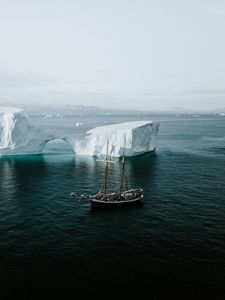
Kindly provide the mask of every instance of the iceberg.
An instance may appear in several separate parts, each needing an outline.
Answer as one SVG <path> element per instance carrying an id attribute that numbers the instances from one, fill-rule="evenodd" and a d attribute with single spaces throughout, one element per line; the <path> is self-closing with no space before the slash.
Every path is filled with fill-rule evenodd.
<path id="1" fill-rule="evenodd" d="M 115 157 L 126 156 L 135 156 L 155 150 L 156 146 L 157 136 L 159 124 L 152 121 L 139 121 L 129 122 L 97 127 L 88 131 L 85 136 L 73 137 L 68 137 L 60 138 L 52 134 L 49 134 L 31 125 L 28 116 L 23 110 L 24 109 L 9 107 L 0 107 L 0 156 L 5 155 L 30 154 L 38 154 L 43 152 L 45 146 L 49 141 L 54 140 L 61 139 L 67 142 L 72 148 L 75 154 L 80 155 L 98 156 L 106 154 L 107 149 L 107 141 L 109 141 L 108 154 Z"/>
<path id="2" fill-rule="evenodd" d="M 157 134 L 159 129 L 159 124 L 152 121 L 134 121 L 132 122 L 128 122 L 104 126 L 97 127 L 88 131 L 86 136 L 77 138 L 71 138 L 65 139 L 72 147 L 75 153 L 81 155 L 99 156 L 106 154 L 107 141 L 109 141 L 108 150 L 109 155 L 115 157 L 119 157 L 123 155 L 128 156 L 136 156 L 147 152 L 154 151 L 156 147 L 157 138 Z"/>
<path id="3" fill-rule="evenodd" d="M 27 115 L 23 110 L 24 109 L 9 107 L 0 107 L 0 155 L 30 154 L 37 154 L 42 152 L 47 142 L 51 140 L 55 139 L 55 136 L 46 133 L 41 130 L 36 128 L 31 125 Z"/>

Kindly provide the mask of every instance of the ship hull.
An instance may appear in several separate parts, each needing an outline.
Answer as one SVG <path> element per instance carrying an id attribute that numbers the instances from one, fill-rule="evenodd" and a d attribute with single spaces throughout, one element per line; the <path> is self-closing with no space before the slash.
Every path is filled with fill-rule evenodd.
<path id="1" fill-rule="evenodd" d="M 107 201 L 95 199 L 90 199 L 91 205 L 93 207 L 112 207 L 125 206 L 129 206 L 134 205 L 140 203 L 140 201 L 143 197 L 142 195 L 141 197 L 133 199 L 117 201 Z"/>

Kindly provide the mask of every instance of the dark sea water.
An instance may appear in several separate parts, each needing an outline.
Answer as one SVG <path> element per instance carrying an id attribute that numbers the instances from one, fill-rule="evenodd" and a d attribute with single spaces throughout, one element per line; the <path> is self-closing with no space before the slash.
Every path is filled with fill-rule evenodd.
<path id="1" fill-rule="evenodd" d="M 63 142 L 49 142 L 43 155 L 5 157 L 0 159 L 0 273 L 1 299 L 16 299 L 21 296 L 25 299 L 40 299 L 47 294 L 58 295 L 62 299 L 67 299 L 67 294 L 71 293 L 71 299 L 96 298 L 112 298 L 117 299 L 122 295 L 132 295 L 137 299 L 207 299 L 224 299 L 225 291 L 225 117 L 213 115 L 202 115 L 198 116 L 186 115 L 107 115 L 103 116 L 77 116 L 60 119 L 45 119 L 38 117 L 31 117 L 32 123 L 62 137 L 66 135 L 79 135 L 92 127 L 125 121 L 149 119 L 160 122 L 157 152 L 127 159 L 126 170 L 127 183 L 133 187 L 144 187 L 145 195 L 141 205 L 133 207 L 93 210 L 86 200 L 79 201 L 68 196 L 73 191 L 85 194 L 92 194 L 98 192 L 102 185 L 102 174 L 103 166 L 92 157 L 74 156 L 67 144 Z M 112 190 L 118 186 L 119 163 L 114 165 L 110 173 L 110 186 Z M 84 123 L 79 127 L 74 126 L 78 122 Z"/>

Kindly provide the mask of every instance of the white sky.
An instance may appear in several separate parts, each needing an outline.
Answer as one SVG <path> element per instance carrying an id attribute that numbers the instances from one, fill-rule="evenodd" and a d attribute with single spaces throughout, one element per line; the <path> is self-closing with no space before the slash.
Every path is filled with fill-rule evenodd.
<path id="1" fill-rule="evenodd" d="M 107 107 L 147 109 L 164 109 L 176 107 L 199 109 L 225 107 L 225 0 L 89 0 L 0 0 L 0 102 L 28 103 L 68 103 L 94 105 Z"/>

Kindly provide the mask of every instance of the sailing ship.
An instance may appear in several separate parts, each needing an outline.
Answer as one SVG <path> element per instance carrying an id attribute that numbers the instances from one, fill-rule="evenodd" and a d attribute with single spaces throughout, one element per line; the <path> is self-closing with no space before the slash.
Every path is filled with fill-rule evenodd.
<path id="1" fill-rule="evenodd" d="M 103 186 L 103 190 L 94 195 L 88 196 L 81 195 L 81 198 L 87 198 L 90 202 L 93 207 L 109 207 L 129 205 L 138 203 L 144 196 L 144 192 L 142 188 L 137 188 L 133 189 L 123 190 L 124 183 L 125 163 L 125 145 L 124 145 L 122 158 L 121 161 L 119 188 L 117 192 L 108 193 L 108 186 L 109 164 L 116 162 L 109 156 L 108 152 L 109 144 L 109 140 L 107 142 L 106 154 L 103 159 L 97 159 L 97 161 L 101 161 L 105 163 L 104 179 Z M 78 196 L 74 193 L 71 193 L 71 195 Z"/>

